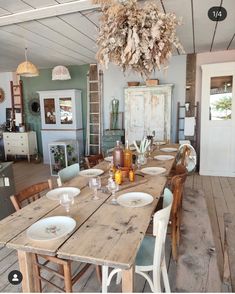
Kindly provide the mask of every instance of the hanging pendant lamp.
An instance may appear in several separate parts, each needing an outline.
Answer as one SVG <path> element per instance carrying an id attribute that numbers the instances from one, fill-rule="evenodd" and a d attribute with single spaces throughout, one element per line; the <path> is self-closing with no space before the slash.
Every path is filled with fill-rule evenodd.
<path id="1" fill-rule="evenodd" d="M 26 77 L 35 77 L 39 75 L 39 72 L 36 66 L 27 59 L 27 48 L 25 48 L 25 61 L 19 64 L 16 71 L 17 75 L 18 75 Z"/>
<path id="2" fill-rule="evenodd" d="M 66 66 L 59 65 L 59 66 L 54 67 L 52 71 L 52 80 L 67 80 L 71 79 L 71 78 L 68 68 L 64 67 Z"/>

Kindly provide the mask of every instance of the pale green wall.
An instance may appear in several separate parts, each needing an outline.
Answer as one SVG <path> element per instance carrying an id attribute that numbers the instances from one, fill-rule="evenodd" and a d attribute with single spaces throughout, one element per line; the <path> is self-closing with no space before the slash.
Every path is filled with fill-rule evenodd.
<path id="1" fill-rule="evenodd" d="M 82 90 L 82 111 L 83 117 L 84 139 L 85 137 L 86 122 L 87 96 L 87 78 L 86 76 L 89 69 L 89 65 L 83 65 L 79 66 L 68 66 L 69 72 L 70 70 L 71 80 L 61 81 L 52 81 L 51 72 L 52 74 L 52 69 L 44 69 L 40 70 L 40 74 L 38 77 L 28 78 L 22 78 L 23 82 L 24 105 L 25 111 L 25 115 L 26 123 L 30 125 L 31 129 L 37 132 L 37 136 L 39 152 L 42 154 L 42 147 L 40 129 L 41 131 L 41 120 L 40 116 L 35 116 L 30 113 L 28 105 L 30 99 L 34 96 L 37 91 L 51 90 L 72 89 L 78 89 Z"/>

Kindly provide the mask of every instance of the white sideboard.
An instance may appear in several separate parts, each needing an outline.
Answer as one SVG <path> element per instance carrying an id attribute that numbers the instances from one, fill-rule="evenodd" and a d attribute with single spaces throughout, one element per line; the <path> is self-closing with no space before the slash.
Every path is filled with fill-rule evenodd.
<path id="1" fill-rule="evenodd" d="M 84 152 L 83 139 L 82 112 L 81 90 L 75 89 L 69 89 L 67 90 L 39 91 L 40 98 L 41 120 L 42 129 L 41 130 L 43 153 L 43 157 L 44 163 L 49 164 L 50 161 L 48 149 L 48 144 L 55 141 L 74 140 L 78 141 L 79 145 L 79 151 L 81 155 Z"/>
<path id="2" fill-rule="evenodd" d="M 172 92 L 173 84 L 166 84 L 152 87 L 145 86 L 133 87 L 125 88 L 125 139 L 131 143 L 135 140 L 142 140 L 144 135 L 151 135 L 154 130 L 155 134 L 157 140 L 170 140 L 171 136 L 171 124 Z"/>
<path id="3" fill-rule="evenodd" d="M 32 131 L 30 132 L 17 133 L 15 132 L 4 132 L 3 134 L 4 148 L 5 156 L 5 160 L 7 160 L 7 156 L 10 155 L 26 155 L 28 158 L 29 163 L 30 161 L 30 155 L 33 155 L 37 153 L 37 145 L 36 132 Z"/>

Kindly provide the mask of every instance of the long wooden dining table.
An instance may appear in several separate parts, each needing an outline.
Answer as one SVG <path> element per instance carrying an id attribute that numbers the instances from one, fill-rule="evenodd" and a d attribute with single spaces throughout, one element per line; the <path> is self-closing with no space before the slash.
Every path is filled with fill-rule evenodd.
<path id="1" fill-rule="evenodd" d="M 88 185 L 89 178 L 78 176 L 66 184 L 66 186 L 80 187 L 81 193 L 75 199 L 74 204 L 69 212 L 69 216 L 76 220 L 76 227 L 73 232 L 59 239 L 52 241 L 33 241 L 27 237 L 27 229 L 33 224 L 39 220 L 46 217 L 67 215 L 63 207 L 60 206 L 59 202 L 43 197 L 30 204 L 0 221 L 0 246 L 6 246 L 18 251 L 19 268 L 23 276 L 22 287 L 23 292 L 35 292 L 35 286 L 33 272 L 33 268 L 32 253 L 59 257 L 65 259 L 99 265 L 105 265 L 122 269 L 122 292 L 133 292 L 134 282 L 134 266 L 137 253 L 163 190 L 167 180 L 167 176 L 172 167 L 174 160 L 160 161 L 152 158 L 156 155 L 163 154 L 170 154 L 175 156 L 177 152 L 166 153 L 156 148 L 152 153 L 145 167 L 157 166 L 166 168 L 166 172 L 155 176 L 145 175 L 139 172 L 134 183 L 127 180 L 120 186 L 120 190 L 116 193 L 117 197 L 122 194 L 135 191 L 148 193 L 152 195 L 154 199 L 152 203 L 146 206 L 137 208 L 130 208 L 112 204 L 110 194 L 101 190 L 98 192 L 99 200 L 92 200 L 92 192 Z M 107 185 L 109 163 L 104 161 L 95 167 L 104 170 L 104 174 L 101 176 L 103 184 Z M 164 147 L 179 147 L 175 144 L 161 146 Z"/>

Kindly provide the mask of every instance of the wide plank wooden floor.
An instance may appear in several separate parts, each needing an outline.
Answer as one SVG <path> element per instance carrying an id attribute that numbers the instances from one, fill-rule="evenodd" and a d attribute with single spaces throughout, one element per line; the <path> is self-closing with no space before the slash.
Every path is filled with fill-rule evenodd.
<path id="1" fill-rule="evenodd" d="M 178 263 L 175 263 L 171 257 L 171 242 L 169 237 L 167 237 L 166 248 L 166 252 L 168 267 L 168 273 L 172 292 L 230 292 L 230 286 L 222 283 L 221 279 L 223 272 L 223 248 L 224 234 L 223 215 L 226 211 L 235 214 L 235 178 L 221 177 L 206 177 L 195 174 L 187 178 L 183 203 L 182 232 Z M 34 183 L 46 180 L 50 177 L 50 173 L 49 166 L 41 164 L 28 163 L 25 161 L 20 161 L 13 164 L 15 180 L 16 192 Z M 0 251 L 0 292 L 21 292 L 21 286 L 14 286 L 9 283 L 7 278 L 10 271 L 18 268 L 17 256 L 16 252 L 3 247 Z M 74 287 L 74 292 L 100 292 L 100 286 L 97 280 L 95 269 L 92 265 L 83 277 Z M 135 292 L 150 292 L 150 288 L 144 279 L 139 276 L 135 276 Z M 122 288 L 113 281 L 109 290 L 111 292 L 120 292 Z M 57 290 L 49 286 L 44 285 L 44 292 L 54 292 Z M 62 284 L 55 276 L 49 276 L 55 282 Z M 79 263 L 73 263 L 74 270 L 78 268 Z M 54 183 L 56 184 L 56 178 L 52 177 Z"/>

